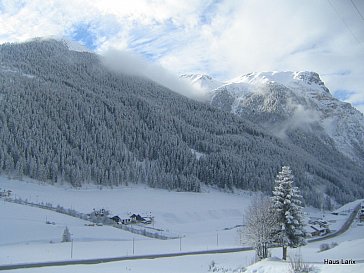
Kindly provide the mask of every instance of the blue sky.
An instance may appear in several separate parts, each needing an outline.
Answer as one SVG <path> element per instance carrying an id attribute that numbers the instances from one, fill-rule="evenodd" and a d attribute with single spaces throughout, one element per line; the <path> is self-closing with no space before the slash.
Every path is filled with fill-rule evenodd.
<path id="1" fill-rule="evenodd" d="M 80 22 L 75 25 L 68 37 L 69 38 L 75 41 L 79 42 L 94 52 L 97 48 L 97 37 L 95 33 L 92 29 L 92 25 L 90 23 L 86 23 Z"/>
<path id="2" fill-rule="evenodd" d="M 306 70 L 318 72 L 333 94 L 339 98 L 351 103 L 364 112 L 364 23 L 361 16 L 364 12 L 364 1 L 336 0 L 323 1 L 311 0 L 277 0 L 273 1 L 259 0 L 157 0 L 151 1 L 145 0 L 123 1 L 101 0 L 88 1 L 82 0 L 45 1 L 39 0 L 0 0 L 0 42 L 19 42 L 35 37 L 55 36 L 68 38 L 79 42 L 94 52 L 101 54 L 111 48 L 122 50 L 136 54 L 148 61 L 176 75 L 184 73 L 207 73 L 221 80 L 227 80 L 253 71 L 299 71 Z"/>
<path id="3" fill-rule="evenodd" d="M 345 90 L 335 90 L 334 94 L 336 98 L 337 97 L 339 99 L 344 101 L 348 99 L 352 93 L 349 92 L 351 91 Z"/>
<path id="4" fill-rule="evenodd" d="M 207 24 L 207 25 L 211 24 L 212 21 L 218 11 L 219 7 L 223 2 L 222 0 L 216 0 L 208 3 L 204 9 L 202 9 L 199 15 L 199 20 L 201 24 Z"/>
<path id="5" fill-rule="evenodd" d="M 142 56 L 148 60 L 153 62 L 156 61 L 169 52 L 175 49 L 176 46 L 178 46 L 178 36 L 172 34 L 182 31 L 171 19 L 167 20 L 163 24 L 156 22 L 151 26 L 146 27 L 142 25 L 135 25 L 132 30 L 130 34 L 129 39 L 128 49 Z"/>

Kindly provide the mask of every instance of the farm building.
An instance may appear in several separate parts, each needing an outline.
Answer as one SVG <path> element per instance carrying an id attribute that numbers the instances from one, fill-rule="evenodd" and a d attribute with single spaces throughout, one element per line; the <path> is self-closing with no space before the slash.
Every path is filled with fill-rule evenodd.
<path id="1" fill-rule="evenodd" d="M 308 232 L 310 233 L 312 237 L 318 236 L 322 236 L 327 234 L 330 233 L 330 229 L 326 227 L 323 227 L 311 225 L 310 224 Z"/>
<path id="2" fill-rule="evenodd" d="M 364 201 L 363 203 L 362 201 L 360 210 L 359 215 L 359 220 L 360 222 L 364 222 Z"/>
<path id="3" fill-rule="evenodd" d="M 118 216 L 117 215 L 110 218 L 112 220 L 117 224 L 121 224 L 122 219 Z"/>

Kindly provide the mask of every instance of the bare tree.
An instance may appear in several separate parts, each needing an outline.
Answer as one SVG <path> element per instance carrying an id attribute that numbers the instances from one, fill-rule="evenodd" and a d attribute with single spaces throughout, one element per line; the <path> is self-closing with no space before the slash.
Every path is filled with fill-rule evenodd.
<path id="1" fill-rule="evenodd" d="M 247 210 L 245 214 L 245 228 L 242 230 L 244 238 L 255 248 L 258 259 L 263 259 L 268 257 L 268 249 L 271 245 L 274 240 L 274 233 L 277 229 L 277 221 L 275 212 L 272 209 L 272 204 L 271 200 L 267 196 L 260 195 L 253 199 L 251 205 Z"/>

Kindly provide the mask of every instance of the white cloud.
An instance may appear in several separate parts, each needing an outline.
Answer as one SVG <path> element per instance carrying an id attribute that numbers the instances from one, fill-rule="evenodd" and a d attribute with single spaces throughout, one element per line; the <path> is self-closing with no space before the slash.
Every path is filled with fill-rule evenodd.
<path id="1" fill-rule="evenodd" d="M 40 0 L 28 1 L 20 1 L 4 0 L 1 2 L 5 4 L 0 17 L 0 42 L 15 41 L 23 41 L 34 37 L 49 36 L 54 35 L 59 36 L 64 34 L 68 28 L 70 28 L 74 22 L 80 21 L 97 15 L 94 13 L 88 13 L 91 15 L 87 15 L 87 10 L 81 1 L 44 1 Z M 14 4 L 10 11 L 8 7 L 10 2 L 20 3 L 18 5 Z"/>
<path id="2" fill-rule="evenodd" d="M 102 54 L 102 61 L 108 68 L 112 70 L 123 74 L 140 76 L 143 77 L 148 78 L 178 93 L 186 96 L 192 98 L 200 100 L 204 100 L 206 94 L 202 89 L 198 89 L 192 86 L 192 85 L 189 81 L 185 81 L 161 67 L 160 65 L 154 64 L 147 62 L 141 57 L 126 51 L 123 51 L 111 49 Z"/>
<path id="3" fill-rule="evenodd" d="M 282 123 L 277 126 L 279 127 L 272 127 L 272 131 L 277 137 L 282 138 L 286 138 L 288 132 L 294 130 L 298 128 L 307 131 L 313 130 L 311 126 L 316 122 L 321 120 L 319 112 L 305 109 L 304 106 L 293 102 L 294 101 L 290 100 L 287 106 L 291 112 L 289 117 Z"/>
<path id="4" fill-rule="evenodd" d="M 173 73 L 203 72 L 217 76 L 223 80 L 253 71 L 290 70 L 310 70 L 318 72 L 331 90 L 347 90 L 352 95 L 347 99 L 359 109 L 363 110 L 364 78 L 364 67 L 362 63 L 364 59 L 364 23 L 350 1 L 282 0 L 271 1 L 259 0 L 191 0 L 187 1 L 173 0 L 146 0 L 124 1 L 98 0 L 93 1 L 79 0 L 55 0 L 51 1 L 33 0 L 24 1 L 2 0 L 0 7 L 0 42 L 27 40 L 35 36 L 68 35 L 74 26 L 83 22 L 89 24 L 95 37 L 96 51 L 102 52 L 111 47 L 131 50 L 162 66 Z M 359 10 L 364 14 L 364 1 L 355 1 Z M 339 71 L 349 71 L 345 75 Z"/>

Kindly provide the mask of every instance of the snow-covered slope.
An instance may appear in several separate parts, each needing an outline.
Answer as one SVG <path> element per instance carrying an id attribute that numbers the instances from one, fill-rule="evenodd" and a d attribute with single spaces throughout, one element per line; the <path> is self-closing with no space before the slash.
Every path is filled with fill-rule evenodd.
<path id="1" fill-rule="evenodd" d="M 209 89 L 212 93 L 211 104 L 217 107 L 251 119 L 269 129 L 276 135 L 285 137 L 297 129 L 312 134 L 325 143 L 330 144 L 331 141 L 338 150 L 350 158 L 358 162 L 363 162 L 364 156 L 364 119 L 363 114 L 350 105 L 333 97 L 317 73 L 313 72 L 264 72 L 250 73 L 231 80 L 214 89 Z"/>
<path id="2" fill-rule="evenodd" d="M 182 96 L 145 78 L 130 76 L 110 70 L 96 54 L 73 51 L 67 44 L 54 40 L 44 40 L 25 43 L 0 45 L 0 172 L 33 178 L 52 183 L 68 182 L 77 187 L 88 182 L 103 185 L 126 185 L 131 182 L 144 183 L 151 186 L 186 191 L 199 191 L 202 185 L 216 185 L 221 188 L 269 191 L 277 171 L 284 164 L 289 164 L 294 171 L 297 183 L 308 203 L 318 206 L 323 192 L 341 204 L 364 196 L 364 169 L 334 148 L 334 142 L 316 120 L 317 116 L 314 111 L 306 111 L 304 97 L 276 81 L 286 77 L 274 73 L 275 81 L 269 79 L 273 75 L 249 75 L 224 85 L 224 89 L 219 88 L 214 90 L 213 103 L 226 102 L 224 106 L 241 117 Z M 321 86 L 317 78 L 298 74 L 297 81 L 308 86 Z M 202 81 L 201 87 L 213 87 L 221 84 L 207 76 L 199 75 L 190 79 Z M 291 129 L 301 130 L 302 126 L 316 133 L 303 137 Z M 272 133 L 258 125 L 264 125 L 278 136 L 290 135 L 290 142 L 273 137 Z M 241 86 L 255 90 L 240 94 Z M 222 100 L 226 92 L 231 101 Z M 262 89 L 252 82 L 260 82 Z M 233 86 L 237 89 L 231 95 Z M 291 110 L 294 115 L 285 114 Z"/>
<path id="3" fill-rule="evenodd" d="M 181 78 L 192 82 L 193 86 L 199 89 L 204 89 L 202 90 L 210 91 L 215 89 L 219 87 L 225 83 L 218 81 L 214 79 L 210 76 L 205 74 L 184 74 L 179 77 Z"/>
<path id="4" fill-rule="evenodd" d="M 172 253 L 236 247 L 240 246 L 240 238 L 236 224 L 242 224 L 245 210 L 250 203 L 252 195 L 246 192 L 231 194 L 206 187 L 203 193 L 187 193 L 148 188 L 141 185 L 133 185 L 129 187 L 105 188 L 101 189 L 91 185 L 77 190 L 66 185 L 51 186 L 37 181 L 18 181 L 0 177 L 0 189 L 12 190 L 12 196 L 37 203 L 44 202 L 71 208 L 83 212 L 88 212 L 94 208 L 98 209 L 104 207 L 119 215 L 126 211 L 139 213 L 150 212 L 155 216 L 155 227 L 177 231 L 183 238 L 171 240 L 152 239 L 107 226 L 88 226 L 88 222 L 52 211 L 29 206 L 6 202 L 1 199 L 0 206 L 1 223 L 0 228 L 0 265 L 48 261 L 56 261 L 141 255 L 145 254 Z M 270 250 L 274 258 L 250 265 L 254 258 L 254 251 L 208 255 L 194 255 L 170 258 L 134 260 L 93 265 L 75 265 L 13 270 L 21 273 L 44 272 L 60 273 L 67 272 L 182 272 L 224 272 L 228 273 L 245 272 L 285 272 L 289 264 L 280 260 L 282 248 L 275 248 Z M 355 221 L 349 230 L 341 235 L 323 242 L 314 242 L 300 248 L 288 250 L 289 257 L 293 257 L 297 253 L 301 254 L 305 262 L 312 264 L 323 272 L 332 273 L 331 268 L 337 269 L 335 272 L 362 272 L 364 264 L 358 262 L 363 259 L 362 250 L 364 226 Z M 338 209 L 339 215 L 335 216 L 324 211 L 325 218 L 330 224 L 340 226 L 347 217 L 348 213 L 361 200 L 357 200 Z M 353 259 L 357 261 L 357 265 L 324 265 L 322 260 L 327 259 Z M 73 243 L 62 243 L 61 238 L 66 225 L 72 234 Z M 312 208 L 306 208 L 307 216 L 322 217 L 323 212 Z M 337 243 L 336 247 L 319 253 L 321 243 Z M 48 225 L 46 221 L 53 223 Z"/>
<path id="5" fill-rule="evenodd" d="M 12 190 L 12 197 L 21 199 L 33 203 L 51 203 L 55 208 L 59 205 L 65 208 L 70 208 L 82 213 L 91 213 L 94 209 L 98 210 L 103 208 L 110 211 L 112 217 L 117 215 L 123 219 L 129 218 L 131 214 L 150 215 L 154 217 L 154 224 L 145 226 L 146 230 L 166 235 L 171 234 L 183 237 L 183 251 L 189 251 L 205 249 L 239 247 L 240 243 L 237 231 L 242 224 L 245 208 L 249 205 L 253 194 L 244 192 L 230 193 L 222 192 L 209 188 L 205 188 L 202 193 L 176 192 L 150 188 L 144 185 L 131 184 L 127 187 L 105 188 L 101 189 L 93 185 L 89 185 L 81 189 L 76 189 L 66 185 L 62 186 L 53 186 L 32 180 L 27 182 L 8 179 L 0 176 L 0 190 Z M 104 230 L 108 233 L 96 238 L 90 232 L 101 227 L 81 229 L 75 240 L 81 242 L 100 241 L 117 240 L 117 234 L 125 237 L 125 242 L 120 242 L 117 247 L 124 248 L 131 246 L 130 240 L 132 237 L 147 240 L 142 249 L 138 246 L 138 254 L 145 253 L 171 252 L 179 250 L 179 240 L 158 240 L 145 237 L 141 238 L 134 234 L 126 232 L 128 236 L 124 236 L 125 231 L 116 229 L 110 231 Z M 47 215 L 49 221 L 56 221 L 56 228 L 52 229 L 54 233 L 42 236 L 38 235 L 31 236 L 27 233 L 21 237 L 21 241 L 38 241 L 48 245 L 50 240 L 58 241 L 66 224 L 72 233 L 80 227 L 74 227 L 74 223 L 83 223 L 71 217 L 65 216 L 61 219 L 51 211 L 45 211 L 40 216 L 30 217 L 36 219 L 37 223 L 34 229 L 38 228 L 37 224 L 44 227 Z M 19 214 L 27 214 L 29 212 L 17 210 L 14 217 L 7 214 L 6 218 L 9 223 L 0 225 L 0 233 L 10 231 L 10 227 L 17 218 L 30 218 Z M 4 243 L 14 244 L 18 242 L 16 234 L 12 234 L 13 238 L 9 238 L 5 241 L 0 239 L 0 258 Z M 7 212 L 10 206 L 16 210 L 17 204 L 0 206 L 0 214 L 4 208 Z M 41 213 L 39 208 L 31 208 L 33 213 Z M 119 255 L 127 255 L 125 251 Z M 26 230 L 25 226 L 19 232 Z M 31 219 L 25 221 L 32 222 Z"/>
<path id="6" fill-rule="evenodd" d="M 133 237 L 135 241 L 134 249 L 135 255 L 163 253 L 239 247 L 240 241 L 238 230 L 242 225 L 245 208 L 249 205 L 252 197 L 251 193 L 241 192 L 232 194 L 208 188 L 201 193 L 176 192 L 151 188 L 141 185 L 132 185 L 114 188 L 98 188 L 92 185 L 78 190 L 67 185 L 59 186 L 53 186 L 32 180 L 26 181 L 11 180 L 0 176 L 0 191 L 11 190 L 12 198 L 26 200 L 31 203 L 42 204 L 51 203 L 55 207 L 71 208 L 79 212 L 87 213 L 104 208 L 110 211 L 112 216 L 117 215 L 124 219 L 135 213 L 143 216 L 150 215 L 154 217 L 154 223 L 149 225 L 136 225 L 150 231 L 162 234 L 175 234 L 182 237 L 181 243 L 179 239 L 161 240 L 142 236 L 107 226 L 87 226 L 88 222 L 49 210 L 6 202 L 0 198 L 0 212 L 1 217 L 0 234 L 6 234 L 6 238 L 0 235 L 0 264 L 69 259 L 71 244 L 61 242 L 63 231 L 67 225 L 72 235 L 74 246 L 73 258 L 78 259 L 133 255 Z M 46 220 L 50 222 L 55 224 L 46 224 Z"/>

